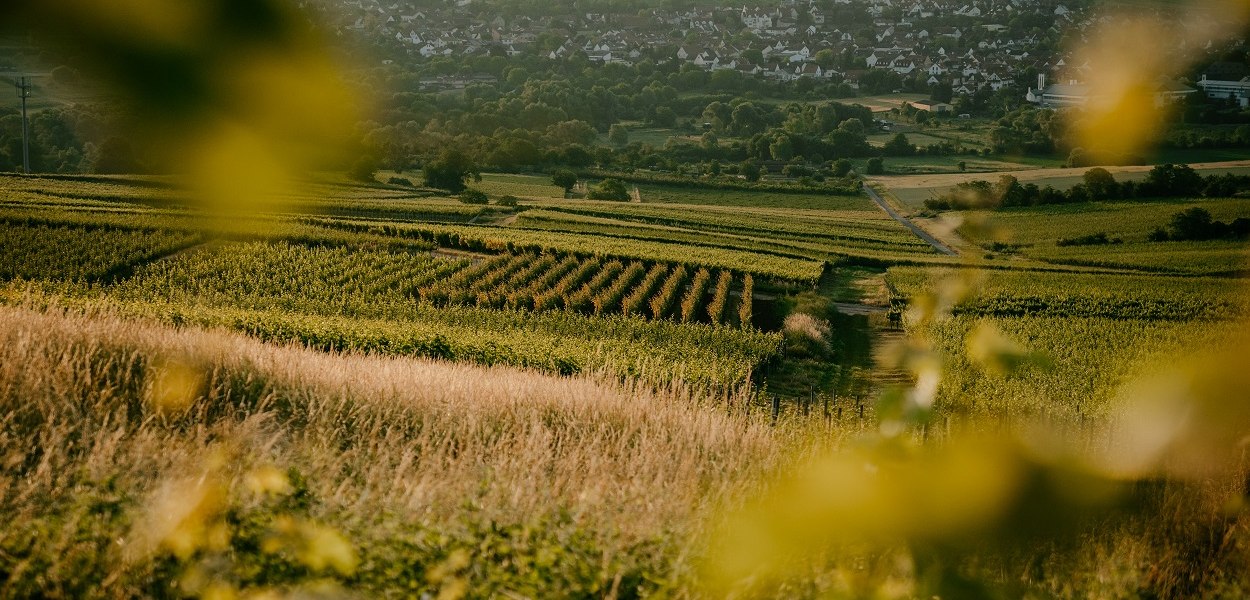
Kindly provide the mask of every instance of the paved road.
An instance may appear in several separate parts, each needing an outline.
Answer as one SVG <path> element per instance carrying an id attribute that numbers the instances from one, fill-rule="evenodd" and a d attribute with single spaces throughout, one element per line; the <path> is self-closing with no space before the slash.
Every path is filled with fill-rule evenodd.
<path id="1" fill-rule="evenodd" d="M 870 187 L 865 184 L 864 189 L 872 200 L 885 212 L 891 217 L 914 232 L 919 237 L 931 245 L 942 254 L 956 257 L 957 253 L 951 248 L 939 241 L 927 232 L 911 221 L 897 212 L 882 198 Z"/>

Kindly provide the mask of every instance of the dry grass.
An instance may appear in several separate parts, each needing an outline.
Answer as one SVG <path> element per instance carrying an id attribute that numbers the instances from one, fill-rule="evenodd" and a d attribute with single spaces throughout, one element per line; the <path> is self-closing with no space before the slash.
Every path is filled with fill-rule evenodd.
<path id="1" fill-rule="evenodd" d="M 682 390 L 658 390 L 584 377 L 565 379 L 510 369 L 319 352 L 267 345 L 235 334 L 164 328 L 110 317 L 0 308 L 0 512 L 6 522 L 58 529 L 63 535 L 46 536 L 25 556 L 16 551 L 26 526 L 0 534 L 0 565 L 10 578 L 2 593 L 36 589 L 69 594 L 91 569 L 105 569 L 117 559 L 133 509 L 109 523 L 88 500 L 99 490 L 133 508 L 163 482 L 200 473 L 213 457 L 227 454 L 226 479 L 239 482 L 256 464 L 295 468 L 307 477 L 316 514 L 353 536 L 380 537 L 407 524 L 452 523 L 470 508 L 476 520 L 508 523 L 566 514 L 570 526 L 590 533 L 605 559 L 628 565 L 627 548 L 654 542 L 665 555 L 699 535 L 716 506 L 739 500 L 786 460 L 788 446 L 777 431 L 701 401 Z M 105 595 L 131 595 L 129 585 L 156 577 L 152 563 L 115 572 Z M 670 554 L 665 569 L 678 573 L 692 557 Z M 182 393 L 187 403 L 169 401 Z"/>
<path id="2" fill-rule="evenodd" d="M 221 578 L 242 589 L 291 590 L 316 573 L 257 551 L 276 529 L 297 541 L 305 535 L 342 567 L 337 582 L 368 596 L 525 597 L 631 597 L 638 592 L 701 598 L 700 564 L 725 510 L 769 494 L 772 478 L 838 446 L 849 431 L 764 425 L 757 418 L 728 413 L 723 402 L 676 389 L 659 390 L 595 377 L 559 378 L 507 368 L 485 368 L 420 360 L 337 354 L 268 345 L 236 334 L 164 327 L 101 314 L 0 307 L 0 519 L 0 597 L 177 597 L 192 589 L 188 573 Z M 1095 524 L 1078 538 L 1008 553 L 991 545 L 980 555 L 961 554 L 971 575 L 1006 589 L 1062 597 L 1133 595 L 1134 589 L 1171 595 L 1239 595 L 1245 523 L 1201 502 L 1229 495 L 1170 485 L 1142 495 L 1146 505 L 1126 517 Z M 908 597 L 916 591 L 908 566 L 861 573 L 864 560 L 883 565 L 900 550 L 891 544 L 863 555 L 811 554 L 811 571 L 802 565 L 763 597 L 815 597 L 838 590 L 873 590 L 882 597 Z M 274 509 L 254 494 L 257 487 L 288 487 L 301 489 Z M 796 319 L 789 327 L 799 335 L 829 338 L 823 322 Z M 359 560 L 345 554 L 318 522 L 342 533 Z M 229 543 L 213 550 L 213 524 L 230 527 Z M 774 514 L 788 514 L 801 500 L 782 494 Z M 819 486 L 818 506 L 844 486 Z M 836 524 L 804 521 L 803 530 L 822 531 Z"/>

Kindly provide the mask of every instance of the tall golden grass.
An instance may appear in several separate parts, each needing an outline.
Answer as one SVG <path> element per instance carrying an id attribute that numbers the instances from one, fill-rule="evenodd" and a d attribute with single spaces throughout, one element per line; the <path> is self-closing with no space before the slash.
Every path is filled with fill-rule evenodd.
<path id="1" fill-rule="evenodd" d="M 470 512 L 480 522 L 508 524 L 556 517 L 591 537 L 605 564 L 636 565 L 640 543 L 657 547 L 653 570 L 677 577 L 694 559 L 689 549 L 718 507 L 739 502 L 757 491 L 765 476 L 784 465 L 793 448 L 784 432 L 678 389 L 661 390 L 594 377 L 559 378 L 506 368 L 486 368 L 428 361 L 326 353 L 268 345 L 231 333 L 164 327 L 98 314 L 0 307 L 0 516 L 17 525 L 0 532 L 0 595 L 73 595 L 86 588 L 102 596 L 129 596 L 161 579 L 161 561 L 132 559 L 156 550 L 134 546 L 151 537 L 142 519 L 170 503 L 170 483 L 220 476 L 234 497 L 257 468 L 298 469 L 316 501 L 311 516 L 329 522 L 362 547 L 414 524 L 439 528 Z M 115 518 L 99 502 L 121 505 Z"/>

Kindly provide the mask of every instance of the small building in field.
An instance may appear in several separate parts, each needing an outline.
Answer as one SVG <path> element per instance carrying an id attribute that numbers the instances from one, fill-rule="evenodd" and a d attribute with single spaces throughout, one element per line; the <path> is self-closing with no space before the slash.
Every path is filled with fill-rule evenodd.
<path id="1" fill-rule="evenodd" d="M 909 102 L 909 104 L 916 109 L 933 113 L 948 113 L 952 111 L 954 107 L 950 104 L 927 99 Z"/>

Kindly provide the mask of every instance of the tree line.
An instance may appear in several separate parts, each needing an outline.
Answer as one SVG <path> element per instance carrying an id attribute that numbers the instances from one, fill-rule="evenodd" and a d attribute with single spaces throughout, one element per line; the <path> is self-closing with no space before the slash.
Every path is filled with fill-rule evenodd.
<path id="1" fill-rule="evenodd" d="M 1163 164 L 1153 167 L 1143 181 L 1119 181 L 1106 169 L 1098 167 L 1085 171 L 1081 182 L 1066 190 L 1057 189 L 1050 185 L 1040 187 L 1032 183 L 1022 184 L 1013 175 L 1001 175 L 997 182 L 978 180 L 960 183 L 945 194 L 925 201 L 925 207 L 934 210 L 958 210 L 1074 203 L 1142 198 L 1191 197 L 1228 197 L 1250 189 L 1250 176 L 1225 173 L 1203 177 L 1188 165 Z"/>

